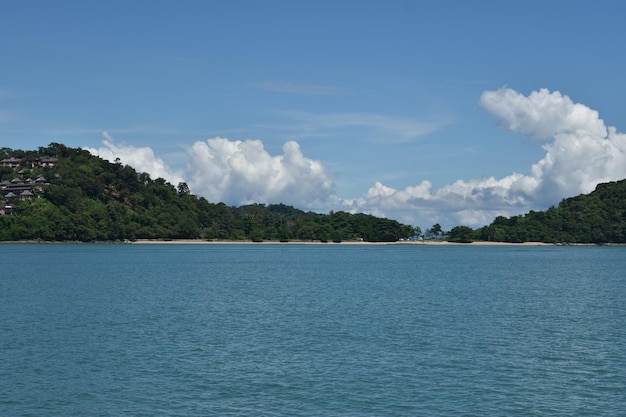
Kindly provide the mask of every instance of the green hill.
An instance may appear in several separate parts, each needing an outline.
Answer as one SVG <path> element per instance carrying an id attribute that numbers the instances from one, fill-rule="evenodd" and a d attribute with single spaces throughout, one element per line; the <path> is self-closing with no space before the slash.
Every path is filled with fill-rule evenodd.
<path id="1" fill-rule="evenodd" d="M 621 181 L 599 184 L 593 192 L 562 200 L 558 207 L 552 207 L 545 211 L 538 212 L 532 211 L 523 216 L 515 216 L 510 218 L 498 217 L 489 225 L 474 232 L 474 238 L 486 240 L 512 242 L 535 241 L 557 243 L 594 243 L 598 244 L 621 243 L 626 243 L 626 179 Z"/>
<path id="2" fill-rule="evenodd" d="M 303 211 L 283 204 L 271 205 L 258 204 L 232 208 L 222 203 L 213 203 L 191 194 L 186 183 L 175 186 L 161 178 L 153 179 L 146 173 L 138 173 L 131 166 L 106 161 L 81 149 L 70 148 L 58 143 L 53 143 L 34 152 L 0 148 L 0 180 L 1 186 L 0 241 L 31 240 L 76 241 L 112 241 L 142 239 L 171 239 L 298 240 L 340 241 L 345 240 L 394 241 L 412 236 L 416 230 L 396 221 L 368 215 L 339 212 L 324 214 Z"/>

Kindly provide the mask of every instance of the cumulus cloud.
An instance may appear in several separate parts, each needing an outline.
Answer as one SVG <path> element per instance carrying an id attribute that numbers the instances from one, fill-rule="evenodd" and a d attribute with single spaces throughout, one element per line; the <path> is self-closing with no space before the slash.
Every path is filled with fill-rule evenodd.
<path id="1" fill-rule="evenodd" d="M 180 171 L 172 170 L 161 158 L 156 156 L 151 148 L 147 147 L 136 147 L 124 144 L 115 144 L 113 139 L 107 132 L 103 132 L 103 147 L 97 148 L 84 147 L 88 151 L 92 154 L 113 162 L 118 159 L 122 164 L 131 166 L 139 172 L 148 172 L 153 179 L 162 178 L 176 186 L 179 182 L 184 182 L 183 175 Z"/>
<path id="2" fill-rule="evenodd" d="M 196 142 L 187 150 L 190 160 L 187 166 L 187 172 L 191 188 L 197 193 L 212 201 L 224 201 L 233 204 L 262 203 L 286 203 L 302 208 L 318 208 L 326 205 L 333 197 L 333 182 L 321 162 L 306 158 L 296 142 L 291 141 L 284 144 L 282 155 L 271 156 L 264 148 L 263 143 L 259 140 L 233 141 L 217 137 L 209 140 Z"/>
<path id="3" fill-rule="evenodd" d="M 103 148 L 88 151 L 112 161 L 116 158 L 156 177 L 163 177 L 173 184 L 186 180 L 193 192 L 211 201 L 237 205 L 252 203 L 286 203 L 302 209 L 318 211 L 341 210 L 370 213 L 425 227 L 439 222 L 445 229 L 460 224 L 477 227 L 489 224 L 497 216 L 523 214 L 532 209 L 543 210 L 564 198 L 590 192 L 600 183 L 626 178 L 626 136 L 613 127 L 607 127 L 597 112 L 582 104 L 574 103 L 568 96 L 542 89 L 526 96 L 509 88 L 483 92 L 480 98 L 481 107 L 499 119 L 500 125 L 510 131 L 541 139 L 537 144 L 545 151 L 544 156 L 522 173 L 514 172 L 502 178 L 492 177 L 457 181 L 436 189 L 426 180 L 403 189 L 394 189 L 377 181 L 362 197 L 340 199 L 335 193 L 332 179 L 321 162 L 306 157 L 295 141 L 284 143 L 282 155 L 270 155 L 260 140 L 231 140 L 218 137 L 194 143 L 186 148 L 187 162 L 185 171 L 174 171 L 149 149 L 115 144 L 108 134 L 104 134 Z M 323 119 L 326 125 L 339 128 L 346 125 L 369 123 L 369 127 L 386 126 L 395 120 L 389 119 L 364 121 L 363 115 L 345 114 Z M 420 126 L 400 126 L 411 136 L 420 134 Z"/>
<path id="4" fill-rule="evenodd" d="M 502 126 L 512 131 L 522 133 L 541 139 L 549 139 L 561 134 L 572 134 L 583 136 L 605 137 L 607 133 L 604 123 L 599 117 L 598 112 L 584 105 L 572 102 L 570 98 L 557 91 L 551 93 L 547 88 L 532 92 L 528 97 L 509 88 L 502 88 L 494 91 L 485 91 L 480 98 L 480 104 L 487 111 L 500 118 Z"/>
<path id="5" fill-rule="evenodd" d="M 531 166 L 527 174 L 515 173 L 500 179 L 488 178 L 461 181 L 433 190 L 431 184 L 425 180 L 418 186 L 395 190 L 378 183 L 371 188 L 363 198 L 345 201 L 352 211 L 368 211 L 410 221 L 444 222 L 449 225 L 462 224 L 477 226 L 488 224 L 498 215 L 522 214 L 531 209 L 544 209 L 559 202 L 563 198 L 591 192 L 598 183 L 626 178 L 626 136 L 612 127 L 607 128 L 597 112 L 584 105 L 572 101 L 568 96 L 542 89 L 525 96 L 507 87 L 498 90 L 484 92 L 480 99 L 481 106 L 487 111 L 498 117 L 502 126 L 510 131 L 524 134 L 534 138 L 547 139 L 543 146 L 545 154 L 541 160 Z"/>
<path id="6" fill-rule="evenodd" d="M 486 110 L 500 118 L 501 124 L 511 131 L 520 132 L 535 137 L 542 137 L 551 139 L 543 147 L 546 153 L 543 158 L 532 166 L 528 175 L 523 177 L 526 181 L 531 180 L 536 184 L 529 196 L 533 200 L 543 204 L 554 200 L 554 196 L 562 197 L 591 192 L 598 183 L 626 178 L 626 136 L 612 127 L 607 128 L 597 112 L 582 104 L 575 103 L 567 96 L 544 89 L 533 92 L 527 97 L 508 88 L 485 92 L 481 97 L 480 103 Z"/>
<path id="7" fill-rule="evenodd" d="M 124 144 L 116 144 L 109 134 L 104 132 L 103 146 L 99 148 L 84 148 L 91 153 L 113 162 L 118 158 L 121 163 L 131 165 L 139 172 L 147 172 L 154 178 L 162 177 L 175 186 L 180 182 L 187 182 L 192 192 L 213 202 L 224 202 L 230 205 L 238 205 L 256 203 L 286 203 L 302 209 L 319 210 L 331 209 L 337 198 L 334 194 L 334 184 L 322 163 L 304 156 L 298 144 L 292 141 L 284 144 L 282 155 L 270 155 L 260 140 L 231 140 L 218 137 L 194 143 L 186 148 L 187 164 L 185 170 L 175 170 L 170 167 L 148 147 L 136 147 Z"/>

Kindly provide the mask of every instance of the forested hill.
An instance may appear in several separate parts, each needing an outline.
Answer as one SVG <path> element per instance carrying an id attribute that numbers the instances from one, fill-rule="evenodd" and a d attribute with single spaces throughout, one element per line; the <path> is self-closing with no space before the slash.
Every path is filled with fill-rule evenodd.
<path id="1" fill-rule="evenodd" d="M 146 173 L 138 173 L 131 166 L 106 161 L 84 150 L 53 143 L 34 152 L 0 148 L 0 181 L 2 189 L 0 199 L 0 240 L 109 241 L 143 239 L 178 239 L 285 240 L 306 240 L 339 241 L 345 240 L 394 241 L 412 236 L 416 230 L 396 221 L 367 215 L 337 212 L 326 215 L 303 211 L 283 204 L 269 205 L 260 204 L 232 207 L 192 195 L 186 183 L 173 185 L 161 178 L 153 179 Z"/>
<path id="2" fill-rule="evenodd" d="M 484 240 L 516 242 L 535 241 L 558 243 L 564 242 L 575 243 L 595 243 L 599 244 L 614 243 L 626 243 L 626 179 L 622 181 L 599 184 L 593 192 L 562 200 L 558 207 L 552 207 L 545 211 L 536 212 L 532 211 L 523 216 L 517 216 L 509 218 L 499 217 L 490 225 L 477 230 L 474 234 L 476 238 Z"/>

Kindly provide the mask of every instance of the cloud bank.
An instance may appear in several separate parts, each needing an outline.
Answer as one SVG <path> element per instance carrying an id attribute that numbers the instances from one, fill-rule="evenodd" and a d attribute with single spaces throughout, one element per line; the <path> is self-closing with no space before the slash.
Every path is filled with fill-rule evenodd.
<path id="1" fill-rule="evenodd" d="M 285 142 L 282 155 L 270 155 L 260 140 L 233 141 L 219 137 L 197 142 L 186 148 L 188 162 L 184 173 L 172 170 L 148 148 L 136 148 L 126 145 L 117 145 L 105 133 L 104 148 L 87 150 L 111 161 L 116 158 L 156 177 L 162 177 L 174 184 L 186 178 L 192 192 L 214 202 L 221 201 L 234 205 L 253 203 L 286 203 L 300 208 L 320 211 L 339 210 L 368 213 L 393 218 L 425 228 L 437 222 L 446 228 L 461 224 L 476 227 L 488 224 L 497 216 L 522 214 L 532 209 L 541 210 L 559 202 L 563 198 L 591 192 L 598 183 L 626 178 L 626 136 L 612 127 L 607 127 L 597 112 L 584 105 L 572 101 L 568 96 L 542 89 L 527 96 L 508 88 L 492 91 L 485 91 L 478 100 L 483 109 L 497 117 L 502 128 L 531 137 L 545 152 L 543 157 L 529 167 L 526 173 L 514 172 L 503 178 L 485 178 L 460 180 L 435 190 L 427 179 L 398 191 L 377 181 L 362 197 L 342 198 L 336 195 L 332 179 L 322 162 L 305 157 L 297 142 Z"/>
<path id="2" fill-rule="evenodd" d="M 135 147 L 125 144 L 117 145 L 108 133 L 104 132 L 103 146 L 99 148 L 84 148 L 91 153 L 113 162 L 117 159 L 123 164 L 131 165 L 139 172 L 148 172 L 154 180 L 160 177 L 175 185 L 181 182 L 186 182 L 194 194 L 207 198 L 210 202 L 224 202 L 231 205 L 239 205 L 255 203 L 283 203 L 310 210 L 325 210 L 336 201 L 333 182 L 322 163 L 304 156 L 298 143 L 291 141 L 284 144 L 282 155 L 273 156 L 268 153 L 260 140 L 233 141 L 219 137 L 197 142 L 185 148 L 188 161 L 184 172 L 172 169 L 148 147 Z"/>
<path id="3" fill-rule="evenodd" d="M 163 178 L 175 185 L 184 181 L 182 172 L 173 170 L 160 158 L 156 156 L 151 148 L 147 147 L 136 147 L 124 144 L 115 144 L 113 138 L 106 131 L 102 133 L 103 137 L 103 147 L 99 148 L 95 148 L 85 147 L 84 149 L 91 153 L 109 161 L 114 162 L 119 159 L 119 163 L 132 166 L 136 171 L 149 173 L 153 179 Z"/>
<path id="4" fill-rule="evenodd" d="M 189 162 L 187 166 L 187 175 L 190 187 L 194 192 L 205 197 L 211 201 L 224 201 L 238 204 L 259 203 L 276 203 L 281 202 L 299 207 L 312 208 L 321 208 L 327 206 L 333 193 L 333 182 L 321 162 L 304 157 L 298 144 L 292 140 L 284 144 L 282 155 L 273 156 L 268 153 L 260 140 L 232 141 L 218 137 L 202 142 L 196 142 L 188 150 Z"/>
<path id="5" fill-rule="evenodd" d="M 499 180 L 494 177 L 461 181 L 433 190 L 429 181 L 400 190 L 391 189 L 381 184 L 375 184 L 364 197 L 350 202 L 354 211 L 370 211 L 393 216 L 409 221 L 414 218 L 442 222 L 448 225 L 463 224 L 474 226 L 488 224 L 498 215 L 522 214 L 531 209 L 544 209 L 559 202 L 563 198 L 591 192 L 597 184 L 626 178 L 626 136 L 612 127 L 607 128 L 597 112 L 582 104 L 574 103 L 568 96 L 542 89 L 526 96 L 507 87 L 494 91 L 485 91 L 480 98 L 480 104 L 485 110 L 499 118 L 501 126 L 513 132 L 521 133 L 543 141 L 544 157 L 530 167 L 527 174 L 513 173 Z"/>

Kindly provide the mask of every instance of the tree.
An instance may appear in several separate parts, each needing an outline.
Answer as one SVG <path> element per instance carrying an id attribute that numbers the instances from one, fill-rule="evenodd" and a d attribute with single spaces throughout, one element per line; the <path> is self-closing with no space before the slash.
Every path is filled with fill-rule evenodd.
<path id="1" fill-rule="evenodd" d="M 191 194 L 188 185 L 182 182 L 176 187 L 162 178 L 152 179 L 147 173 L 138 173 L 131 166 L 107 161 L 84 150 L 53 143 L 47 147 L 39 148 L 39 153 L 1 148 L 0 153 L 8 158 L 36 158 L 43 155 L 58 158 L 54 166 L 34 169 L 29 175 L 33 178 L 42 174 L 49 183 L 42 184 L 36 200 L 17 202 L 17 209 L 13 215 L 0 216 L 0 240 L 40 239 L 47 240 L 119 240 L 149 238 L 176 238 L 265 239 L 306 239 L 335 240 L 362 239 L 372 241 L 393 241 L 410 237 L 422 231 L 393 220 L 362 214 L 356 214 L 340 211 L 326 215 L 304 211 L 282 204 L 269 205 L 255 204 L 239 207 L 229 207 L 222 203 L 215 204 Z M 16 178 L 24 180 L 23 175 L 9 167 L 0 169 L 1 180 Z"/>
<path id="2" fill-rule="evenodd" d="M 15 177 L 16 175 L 15 171 L 12 168 L 7 166 L 8 167 L 0 167 L 0 180 L 9 180 Z"/>
<path id="3" fill-rule="evenodd" d="M 190 190 L 188 184 L 185 182 L 180 182 L 177 187 L 178 194 L 179 196 L 188 195 L 190 194 Z"/>
<path id="4" fill-rule="evenodd" d="M 451 229 L 449 235 L 449 240 L 453 241 L 462 242 L 471 242 L 474 231 L 470 227 L 466 226 L 456 226 Z"/>
<path id="5" fill-rule="evenodd" d="M 427 230 L 426 234 L 430 237 L 435 238 L 435 239 L 443 235 L 443 231 L 441 226 L 438 222 L 431 227 L 431 228 Z"/>
<path id="6" fill-rule="evenodd" d="M 147 185 L 151 183 L 152 181 L 152 180 L 149 174 L 144 172 L 144 173 L 137 174 L 139 182 L 143 184 L 143 185 Z"/>
<path id="7" fill-rule="evenodd" d="M 1 159 L 5 159 L 9 158 L 10 154 L 11 156 L 13 151 L 11 148 L 6 147 L 2 147 L 1 149 L 0 147 L 0 157 Z"/>

